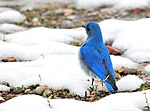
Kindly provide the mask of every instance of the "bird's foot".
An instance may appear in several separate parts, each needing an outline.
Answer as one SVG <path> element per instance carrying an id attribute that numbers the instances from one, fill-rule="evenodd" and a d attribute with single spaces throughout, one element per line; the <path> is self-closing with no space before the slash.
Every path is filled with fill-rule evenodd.
<path id="1" fill-rule="evenodd" d="M 94 86 L 90 86 L 88 90 L 89 90 L 89 92 L 95 91 L 93 90 L 95 89 Z"/>

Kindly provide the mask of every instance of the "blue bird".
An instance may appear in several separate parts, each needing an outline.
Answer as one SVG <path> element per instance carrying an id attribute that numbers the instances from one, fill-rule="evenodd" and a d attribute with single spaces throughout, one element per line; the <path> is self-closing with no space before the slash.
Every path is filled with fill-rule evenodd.
<path id="1" fill-rule="evenodd" d="M 79 56 L 80 64 L 81 62 L 81 67 L 85 72 L 87 74 L 93 78 L 97 78 L 97 77 L 102 80 L 105 85 L 110 92 L 115 93 L 116 93 L 118 89 L 116 85 L 116 78 L 114 72 L 114 68 L 113 70 L 112 64 L 109 53 L 103 41 L 101 30 L 99 26 L 96 22 L 90 22 L 84 27 L 86 30 L 86 32 L 88 36 L 86 41 L 84 42 L 80 48 Z"/>

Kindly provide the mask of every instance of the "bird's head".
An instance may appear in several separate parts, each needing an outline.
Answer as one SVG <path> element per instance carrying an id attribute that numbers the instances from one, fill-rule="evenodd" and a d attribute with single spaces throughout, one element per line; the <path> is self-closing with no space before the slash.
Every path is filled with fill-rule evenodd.
<path id="1" fill-rule="evenodd" d="M 87 35 L 90 36 L 101 34 L 101 31 L 99 25 L 95 22 L 90 22 L 85 26 L 83 26 L 86 30 Z"/>

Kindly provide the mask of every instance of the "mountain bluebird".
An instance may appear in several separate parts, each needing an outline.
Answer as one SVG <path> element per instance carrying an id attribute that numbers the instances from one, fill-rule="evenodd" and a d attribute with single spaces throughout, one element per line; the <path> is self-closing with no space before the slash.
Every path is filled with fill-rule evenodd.
<path id="1" fill-rule="evenodd" d="M 92 77 L 94 80 L 94 78 L 98 78 L 101 79 L 109 91 L 113 93 L 116 93 L 118 89 L 116 85 L 116 78 L 114 72 L 114 68 L 113 70 L 112 64 L 109 53 L 103 41 L 101 30 L 99 26 L 96 22 L 90 22 L 85 26 L 84 27 L 86 30 L 87 35 L 88 35 L 87 39 L 82 45 L 80 49 L 79 56 L 80 61 L 82 69 L 86 72 L 85 73 Z"/>

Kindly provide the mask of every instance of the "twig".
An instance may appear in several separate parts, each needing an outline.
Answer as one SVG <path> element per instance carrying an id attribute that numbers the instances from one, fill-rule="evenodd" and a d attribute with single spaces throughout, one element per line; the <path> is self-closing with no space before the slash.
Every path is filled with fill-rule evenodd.
<path id="1" fill-rule="evenodd" d="M 39 78 L 41 82 L 42 80 L 41 75 L 39 73 Z"/>
<path id="2" fill-rule="evenodd" d="M 146 91 L 144 92 L 146 101 L 147 106 L 145 106 L 149 111 L 150 109 L 150 108 L 148 100 L 146 93 Z"/>
<path id="3" fill-rule="evenodd" d="M 4 35 L 2 39 L 3 42 L 7 42 L 8 41 Z"/>
<path id="4" fill-rule="evenodd" d="M 52 108 L 50 104 L 50 95 L 47 99 L 48 104 L 50 108 Z"/>

